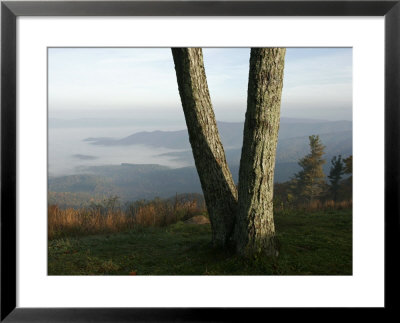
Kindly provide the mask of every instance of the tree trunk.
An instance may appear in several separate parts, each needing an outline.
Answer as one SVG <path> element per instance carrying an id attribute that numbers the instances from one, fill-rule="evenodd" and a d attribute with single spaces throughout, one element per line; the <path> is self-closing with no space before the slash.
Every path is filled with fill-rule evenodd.
<path id="1" fill-rule="evenodd" d="M 248 97 L 239 175 L 238 212 L 235 233 L 236 246 L 239 253 L 247 256 L 259 253 L 271 255 L 277 255 L 277 242 L 275 236 L 275 231 L 273 215 L 273 191 L 275 160 L 280 118 L 281 97 L 283 82 L 284 59 L 286 50 L 282 48 L 252 48 L 251 52 L 248 91 Z"/>
<path id="2" fill-rule="evenodd" d="M 207 83 L 203 61 L 202 48 L 172 48 L 172 52 L 174 61 L 180 95 L 189 135 L 190 142 L 197 170 L 200 180 L 210 219 L 212 230 L 212 240 L 214 245 L 224 247 L 232 237 L 237 208 L 237 191 L 227 164 L 225 155 L 218 131 Z"/>

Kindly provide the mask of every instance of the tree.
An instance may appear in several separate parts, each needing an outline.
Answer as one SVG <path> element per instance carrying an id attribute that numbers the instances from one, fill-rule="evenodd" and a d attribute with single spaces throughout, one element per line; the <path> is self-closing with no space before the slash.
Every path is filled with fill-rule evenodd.
<path id="1" fill-rule="evenodd" d="M 245 122 L 239 181 L 239 202 L 237 198 L 237 191 L 227 164 L 218 131 L 207 85 L 201 48 L 173 48 L 172 51 L 181 99 L 196 167 L 199 175 L 209 214 L 212 228 L 214 245 L 226 246 L 232 237 L 240 254 L 249 255 L 259 252 L 276 255 L 275 231 L 273 217 L 273 180 L 277 139 L 279 127 L 280 106 L 282 89 L 285 49 L 279 48 L 259 48 L 251 50 L 247 109 Z"/>
<path id="2" fill-rule="evenodd" d="M 350 174 L 351 176 L 352 172 L 352 155 L 351 155 L 347 158 L 346 158 L 343 160 L 345 165 L 344 170 L 344 171 L 346 174 Z"/>
<path id="3" fill-rule="evenodd" d="M 285 52 L 285 48 L 251 48 L 247 108 L 245 122 L 239 174 L 238 211 L 237 221 L 235 229 L 235 239 L 238 252 L 245 255 L 250 255 L 254 253 L 265 253 L 271 255 L 275 255 L 277 251 L 273 213 L 273 193 L 275 160 L 279 126 Z"/>
<path id="4" fill-rule="evenodd" d="M 325 175 L 322 168 L 326 161 L 322 157 L 324 153 L 324 147 L 322 144 L 318 135 L 309 136 L 310 153 L 301 159 L 298 163 L 302 170 L 295 174 L 294 181 L 298 198 L 304 202 L 310 203 L 321 196 L 324 190 L 325 182 Z"/>
<path id="5" fill-rule="evenodd" d="M 189 135 L 189 140 L 191 145 L 196 167 L 200 180 L 210 219 L 212 230 L 212 241 L 214 246 L 226 247 L 232 235 L 237 208 L 237 191 L 228 166 L 218 130 L 208 88 L 204 66 L 201 48 L 171 48 L 174 61 L 179 91 Z"/>
<path id="6" fill-rule="evenodd" d="M 340 182 L 343 175 L 345 171 L 345 167 L 340 154 L 338 157 L 334 156 L 331 161 L 332 166 L 331 166 L 329 175 L 328 176 L 331 186 L 330 184 L 330 188 L 333 198 L 334 202 L 337 202 L 338 192 L 340 188 Z"/>
<path id="7" fill-rule="evenodd" d="M 350 155 L 350 156 L 344 159 L 344 172 L 346 175 L 350 175 L 349 177 L 342 181 L 342 186 L 341 190 L 342 194 L 345 199 L 352 199 L 352 155 Z"/>

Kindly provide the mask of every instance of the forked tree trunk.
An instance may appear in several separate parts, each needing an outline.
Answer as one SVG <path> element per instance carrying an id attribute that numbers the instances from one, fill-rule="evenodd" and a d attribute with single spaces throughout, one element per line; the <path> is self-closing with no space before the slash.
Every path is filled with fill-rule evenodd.
<path id="1" fill-rule="evenodd" d="M 275 160 L 280 118 L 281 97 L 283 82 L 284 60 L 286 50 L 282 48 L 252 48 L 251 52 L 248 91 L 248 97 L 239 175 L 238 210 L 237 220 L 235 228 L 235 237 L 237 249 L 239 253 L 247 256 L 259 253 L 271 255 L 277 255 L 277 242 L 275 238 L 275 229 L 273 215 L 273 191 Z"/>
<path id="2" fill-rule="evenodd" d="M 212 229 L 212 239 L 215 246 L 225 246 L 233 234 L 233 230 L 237 208 L 237 191 L 227 164 L 225 155 L 218 131 L 207 83 L 201 48 L 172 48 L 173 56 L 181 100 L 189 134 L 189 138 L 197 170 L 199 176 L 209 215 Z"/>

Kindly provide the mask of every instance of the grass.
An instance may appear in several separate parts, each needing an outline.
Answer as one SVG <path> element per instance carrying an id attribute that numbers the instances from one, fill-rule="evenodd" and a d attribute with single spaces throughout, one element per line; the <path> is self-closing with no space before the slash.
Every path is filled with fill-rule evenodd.
<path id="1" fill-rule="evenodd" d="M 134 230 L 145 227 L 164 227 L 177 222 L 182 221 L 199 214 L 206 214 L 205 206 L 200 203 L 196 200 L 183 200 L 184 196 L 180 198 L 177 195 L 174 201 L 168 200 L 155 199 L 151 201 L 138 201 L 126 204 L 124 207 L 119 206 L 118 197 L 111 197 L 98 204 L 93 203 L 90 207 L 72 208 L 61 209 L 56 205 L 48 205 L 48 236 L 49 240 L 74 236 L 84 236 L 96 234 L 107 234 Z"/>
<path id="2" fill-rule="evenodd" d="M 48 257 L 48 275 L 55 275 L 352 275 L 352 210 L 305 211 L 292 211 L 288 213 L 278 213 L 275 217 L 276 229 L 281 246 L 279 258 L 264 258 L 244 259 L 229 251 L 214 249 L 210 244 L 211 233 L 209 225 L 187 224 L 180 222 L 164 227 L 153 227 L 137 228 L 124 232 L 84 236 L 66 237 L 49 240 Z"/>

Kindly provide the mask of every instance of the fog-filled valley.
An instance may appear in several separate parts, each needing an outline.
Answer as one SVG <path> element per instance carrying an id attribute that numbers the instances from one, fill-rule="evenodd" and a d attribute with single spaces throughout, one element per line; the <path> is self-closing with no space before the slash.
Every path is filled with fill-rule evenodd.
<path id="1" fill-rule="evenodd" d="M 156 122 L 152 124 L 133 119 L 99 118 L 83 118 L 71 119 L 49 118 L 49 201 L 66 206 L 80 206 L 88 203 L 94 199 L 117 195 L 124 201 L 134 201 L 140 199 L 151 199 L 155 197 L 167 198 L 179 193 L 202 193 L 191 150 L 185 125 L 180 122 Z M 309 152 L 308 136 L 318 134 L 325 147 L 325 159 L 329 161 L 333 156 L 340 155 L 346 157 L 352 154 L 352 121 L 333 121 L 291 118 L 282 117 L 281 120 L 275 170 L 275 182 L 283 182 L 289 180 L 299 169 L 298 160 Z M 230 169 L 237 184 L 242 141 L 243 122 L 218 122 L 218 126 Z M 327 161 L 324 170 L 328 174 L 330 165 Z"/>

